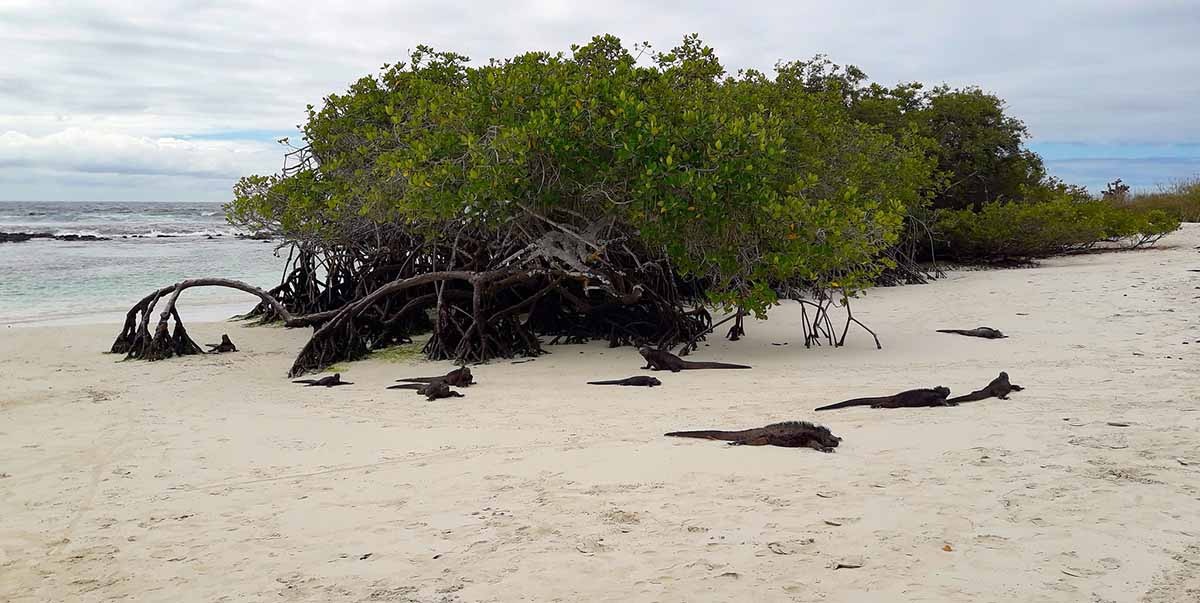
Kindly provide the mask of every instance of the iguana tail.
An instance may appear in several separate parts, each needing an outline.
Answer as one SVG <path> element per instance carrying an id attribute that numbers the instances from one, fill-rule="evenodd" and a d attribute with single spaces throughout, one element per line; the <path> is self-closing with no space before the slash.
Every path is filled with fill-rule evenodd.
<path id="1" fill-rule="evenodd" d="M 684 431 L 670 432 L 663 435 L 673 437 L 683 437 L 730 441 L 735 439 L 739 434 L 739 432 L 724 431 L 716 430 L 701 430 L 697 431 Z"/>
<path id="2" fill-rule="evenodd" d="M 848 400 L 814 409 L 816 411 L 839 409 L 858 406 L 870 406 L 887 398 L 874 397 L 872 398 L 861 398 Z"/>
<path id="3" fill-rule="evenodd" d="M 978 390 L 965 395 L 951 398 L 946 401 L 949 403 L 957 403 L 977 401 L 989 398 L 992 395 L 986 390 Z"/>
<path id="4" fill-rule="evenodd" d="M 682 361 L 682 369 L 749 369 L 753 367 L 745 365 L 734 364 L 715 362 L 700 362 Z"/>
<path id="5" fill-rule="evenodd" d="M 593 381 L 586 383 L 593 385 L 623 385 L 626 380 L 624 379 L 619 379 L 617 380 Z"/>
<path id="6" fill-rule="evenodd" d="M 397 379 L 396 382 L 408 382 L 427 383 L 431 382 L 436 379 L 440 379 L 444 377 L 438 376 L 440 377 L 418 377 Z"/>
<path id="7" fill-rule="evenodd" d="M 387 387 L 387 389 L 393 389 L 416 390 L 420 389 L 424 387 L 424 383 L 406 383 L 408 384 L 395 385 Z"/>

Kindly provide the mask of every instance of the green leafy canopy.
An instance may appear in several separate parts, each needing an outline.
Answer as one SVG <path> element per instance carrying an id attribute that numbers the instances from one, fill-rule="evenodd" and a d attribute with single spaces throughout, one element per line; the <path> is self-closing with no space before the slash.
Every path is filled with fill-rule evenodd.
<path id="1" fill-rule="evenodd" d="M 320 109 L 310 108 L 303 132 L 313 159 L 312 168 L 286 177 L 249 177 L 239 184 L 230 214 L 244 221 L 267 216 L 289 231 L 318 235 L 329 226 L 352 218 L 405 224 L 436 233 L 447 220 L 467 220 L 497 228 L 528 210 L 616 220 L 635 229 L 649 246 L 662 249 L 682 274 L 709 279 L 711 300 L 763 312 L 775 299 L 775 286 L 789 281 L 856 291 L 888 265 L 879 252 L 896 242 L 905 213 L 921 203 L 935 166 L 926 139 L 910 128 L 892 130 L 857 119 L 839 91 L 812 87 L 805 79 L 809 63 L 780 63 L 773 77 L 752 70 L 729 75 L 713 51 L 692 34 L 668 52 L 651 53 L 647 44 L 628 49 L 614 36 L 598 36 L 565 54 L 533 52 L 472 67 L 465 56 L 419 47 L 406 62 L 386 66 L 378 77 L 362 77 L 344 94 L 329 95 Z"/>

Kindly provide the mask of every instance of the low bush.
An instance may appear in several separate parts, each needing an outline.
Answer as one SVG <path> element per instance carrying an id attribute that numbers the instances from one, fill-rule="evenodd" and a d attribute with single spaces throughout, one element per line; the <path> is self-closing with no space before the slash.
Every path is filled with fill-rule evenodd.
<path id="1" fill-rule="evenodd" d="M 1182 222 L 1200 222 L 1200 177 L 1196 177 L 1164 187 L 1158 192 L 1133 194 L 1124 204 L 1128 207 L 1139 210 L 1160 210 Z"/>
<path id="2" fill-rule="evenodd" d="M 1060 198 L 1033 202 L 987 203 L 977 213 L 969 209 L 939 211 L 933 232 L 939 248 L 939 257 L 952 260 L 993 262 L 1037 258 L 1089 249 L 1101 242 L 1109 242 L 1127 250 L 1152 244 L 1179 227 L 1179 220 L 1162 210 L 1117 205 L 1108 201 L 1092 199 L 1086 200 L 1065 196 Z"/>

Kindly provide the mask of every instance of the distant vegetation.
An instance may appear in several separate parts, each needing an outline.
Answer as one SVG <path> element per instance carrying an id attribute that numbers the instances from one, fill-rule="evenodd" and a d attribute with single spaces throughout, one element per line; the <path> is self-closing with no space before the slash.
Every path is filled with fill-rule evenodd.
<path id="1" fill-rule="evenodd" d="M 680 345 L 685 352 L 715 327 L 708 308 L 730 311 L 731 339 L 740 335 L 743 315 L 764 313 L 781 298 L 802 302 L 806 345 L 841 345 L 855 320 L 847 301 L 872 283 L 924 280 L 922 261 L 940 257 L 977 260 L 1048 255 L 1111 239 L 1149 241 L 1174 227 L 1160 217 L 1101 202 L 1047 176 L 1042 160 L 1023 145 L 1028 132 L 998 98 L 979 89 L 872 84 L 858 67 L 836 65 L 824 57 L 779 63 L 771 74 L 750 70 L 728 73 L 713 50 L 691 35 L 666 53 L 601 35 L 567 53 L 532 52 L 471 67 L 466 56 L 426 48 L 310 108 L 302 137 L 282 174 L 246 177 L 238 183 L 227 217 L 235 225 L 274 235 L 292 244 L 288 273 L 255 312 L 265 319 L 320 327 L 292 368 L 299 374 L 427 333 L 426 356 L 467 361 L 541 353 L 541 340 Z M 139 351 L 133 310 L 123 347 Z M 845 321 L 836 326 L 829 312 L 842 307 Z"/>
<path id="2" fill-rule="evenodd" d="M 1138 210 L 1160 210 L 1179 221 L 1188 222 L 1200 222 L 1200 175 L 1164 186 L 1155 192 L 1146 192 L 1132 193 L 1118 181 L 1110 184 L 1103 197 L 1122 207 Z"/>
<path id="3" fill-rule="evenodd" d="M 1137 211 L 1115 205 L 1103 200 L 1062 198 L 1029 203 L 986 203 L 980 211 L 966 210 L 945 210 L 938 215 L 935 231 L 945 255 L 961 260 L 992 262 L 1036 258 L 1090 249 L 1102 242 L 1113 243 L 1117 248 L 1132 249 L 1152 244 L 1179 227 L 1179 221 L 1161 210 Z"/>
<path id="4" fill-rule="evenodd" d="M 820 57 L 808 64 L 808 88 L 838 93 L 857 119 L 899 137 L 909 132 L 925 143 L 925 153 L 936 165 L 922 188 L 923 203 L 908 207 L 901 241 L 886 254 L 897 262 L 883 277 L 911 282 L 924 280 L 910 267 L 918 260 L 940 259 L 961 262 L 999 262 L 1030 259 L 1093 248 L 1101 242 L 1117 248 L 1135 248 L 1150 245 L 1178 228 L 1180 219 L 1194 219 L 1200 186 L 1194 180 L 1158 194 L 1130 196 L 1118 180 L 1098 199 L 1081 187 L 1066 184 L 1048 175 L 1041 157 L 1024 147 L 1029 133 L 1021 121 L 1005 113 L 1004 101 L 977 88 L 953 89 L 943 86 L 926 91 L 918 82 L 888 88 L 866 82 L 865 73 L 854 67 L 840 67 Z"/>

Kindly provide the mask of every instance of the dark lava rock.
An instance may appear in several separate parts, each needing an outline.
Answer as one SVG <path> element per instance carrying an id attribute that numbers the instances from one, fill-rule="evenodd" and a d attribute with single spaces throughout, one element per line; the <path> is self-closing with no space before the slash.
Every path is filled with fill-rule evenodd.
<path id="1" fill-rule="evenodd" d="M 51 233 L 12 233 L 0 232 L 0 243 L 13 242 L 25 242 L 34 239 L 50 239 L 64 241 L 101 241 L 110 240 L 109 238 L 92 235 L 80 235 L 76 234 L 60 235 L 55 235 Z"/>

